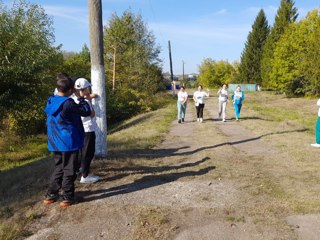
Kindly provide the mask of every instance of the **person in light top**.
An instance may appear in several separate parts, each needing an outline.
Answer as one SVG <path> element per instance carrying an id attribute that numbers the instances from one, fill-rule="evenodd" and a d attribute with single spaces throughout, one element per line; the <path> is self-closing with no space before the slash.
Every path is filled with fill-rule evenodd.
<path id="1" fill-rule="evenodd" d="M 219 98 L 219 103 L 218 108 L 219 106 L 219 112 L 218 112 L 220 120 L 222 115 L 222 121 L 225 122 L 226 116 L 226 110 L 228 98 L 228 94 L 227 85 L 225 84 L 223 84 L 222 88 L 220 88 L 217 94 L 218 94 Z"/>
<path id="2" fill-rule="evenodd" d="M 74 99 L 76 103 L 78 97 L 83 97 L 89 105 L 91 109 L 91 115 L 86 117 L 81 117 L 82 122 L 83 126 L 85 132 L 84 145 L 80 152 L 79 156 L 81 164 L 80 169 L 81 176 L 80 183 L 92 183 L 97 182 L 100 178 L 99 176 L 89 175 L 90 166 L 95 154 L 95 140 L 96 138 L 95 131 L 97 128 L 95 120 L 95 113 L 90 99 L 98 97 L 95 93 L 90 93 L 91 83 L 87 79 L 83 78 L 78 78 L 75 82 L 75 90 L 76 88 Z"/>
<path id="3" fill-rule="evenodd" d="M 244 94 L 242 90 L 240 85 L 238 85 L 232 96 L 232 100 L 234 105 L 236 120 L 237 121 L 239 121 L 240 117 L 240 112 L 242 107 L 242 103 L 244 100 Z"/>
<path id="4" fill-rule="evenodd" d="M 198 87 L 198 91 L 195 92 L 193 96 L 193 101 L 194 99 L 197 113 L 197 121 L 199 122 L 203 122 L 203 112 L 205 104 L 205 97 L 209 97 L 209 93 L 208 89 L 206 93 L 205 91 L 204 93 L 202 85 L 199 85 Z"/>
<path id="5" fill-rule="evenodd" d="M 320 98 L 317 102 L 317 105 L 319 109 L 318 112 L 318 118 L 316 124 L 316 134 L 315 132 L 316 138 L 316 143 L 310 145 L 314 147 L 320 148 Z"/>
<path id="6" fill-rule="evenodd" d="M 185 93 L 185 87 L 183 86 L 181 86 L 179 91 L 178 94 L 177 106 L 178 110 L 178 123 L 180 123 L 184 122 L 186 110 L 187 105 L 188 95 L 186 91 Z"/>

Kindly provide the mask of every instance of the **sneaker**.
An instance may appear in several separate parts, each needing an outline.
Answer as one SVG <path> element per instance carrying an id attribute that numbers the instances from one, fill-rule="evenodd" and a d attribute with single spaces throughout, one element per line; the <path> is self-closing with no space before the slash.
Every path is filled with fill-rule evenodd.
<path id="1" fill-rule="evenodd" d="M 200 122 L 200 118 L 197 118 L 197 122 Z"/>
<path id="2" fill-rule="evenodd" d="M 312 147 L 320 148 L 320 144 L 314 143 L 316 144 L 311 144 Z"/>
<path id="3" fill-rule="evenodd" d="M 224 119 L 221 121 L 226 122 L 226 120 Z"/>
<path id="4" fill-rule="evenodd" d="M 180 120 L 179 118 L 178 123 L 181 123 L 181 119 Z"/>
<path id="5" fill-rule="evenodd" d="M 203 122 L 203 118 L 200 118 L 200 122 Z"/>
<path id="6" fill-rule="evenodd" d="M 65 199 L 61 202 L 60 203 L 59 205 L 62 207 L 66 207 L 70 206 L 74 204 L 74 200 L 72 199 Z"/>
<path id="7" fill-rule="evenodd" d="M 80 183 L 94 183 L 98 181 L 99 179 L 99 177 L 97 176 L 90 176 L 84 177 L 82 176 L 80 180 Z"/>
<path id="8" fill-rule="evenodd" d="M 184 118 L 182 118 L 182 122 L 184 122 Z"/>
<path id="9" fill-rule="evenodd" d="M 238 117 L 237 119 L 236 117 L 236 121 L 239 121 Z"/>
<path id="10" fill-rule="evenodd" d="M 42 202 L 45 204 L 51 204 L 55 202 L 59 199 L 59 195 L 57 194 L 49 194 L 49 192 L 46 196 L 45 200 Z"/>

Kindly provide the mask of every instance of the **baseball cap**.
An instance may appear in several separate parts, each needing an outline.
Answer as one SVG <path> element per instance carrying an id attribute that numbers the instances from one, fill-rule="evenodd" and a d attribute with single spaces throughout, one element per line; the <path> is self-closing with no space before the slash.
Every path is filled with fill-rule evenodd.
<path id="1" fill-rule="evenodd" d="M 75 82 L 75 89 L 84 89 L 88 87 L 92 86 L 92 85 L 87 79 L 83 78 L 78 78 Z"/>

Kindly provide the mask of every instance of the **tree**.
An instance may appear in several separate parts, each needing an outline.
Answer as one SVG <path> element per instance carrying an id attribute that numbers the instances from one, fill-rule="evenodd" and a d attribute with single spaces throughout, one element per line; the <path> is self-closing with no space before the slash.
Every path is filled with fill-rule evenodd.
<path id="1" fill-rule="evenodd" d="M 320 18 L 318 9 L 308 13 L 307 17 L 299 22 L 290 24 L 277 43 L 274 50 L 274 58 L 271 67 L 270 77 L 274 80 L 270 82 L 272 88 L 280 92 L 284 92 L 289 95 L 310 95 L 319 94 L 320 86 L 320 73 L 319 68 L 320 64 L 319 53 L 320 46 L 319 42 L 320 24 Z"/>
<path id="2" fill-rule="evenodd" d="M 156 45 L 153 33 L 149 31 L 140 14 L 134 14 L 128 10 L 120 16 L 114 13 L 104 29 L 104 42 L 106 69 L 108 98 L 107 100 L 108 122 L 112 123 L 117 122 L 139 112 L 149 110 L 154 95 L 161 87 L 163 81 L 162 76 L 161 62 L 159 58 L 160 48 Z M 114 77 L 115 81 L 111 81 Z"/>
<path id="3" fill-rule="evenodd" d="M 264 11 L 261 9 L 256 18 L 252 27 L 252 31 L 249 33 L 245 47 L 241 56 L 241 61 L 239 69 L 240 75 L 239 73 L 239 78 L 240 82 L 245 83 L 252 83 L 261 84 L 262 79 L 261 78 L 261 70 L 260 68 L 262 56 L 262 50 L 269 33 L 269 28 L 267 20 Z"/>
<path id="4" fill-rule="evenodd" d="M 0 68 L 0 120 L 13 118 L 16 122 L 15 126 L 17 131 L 27 131 L 26 133 L 31 133 L 44 124 L 44 115 L 41 110 L 45 100 L 43 96 L 47 96 L 49 87 L 48 85 L 53 86 L 49 80 L 53 74 L 62 62 L 62 55 L 60 51 L 60 47 L 53 47 L 54 39 L 52 20 L 45 13 L 44 9 L 37 5 L 33 4 L 29 4 L 23 1 L 19 1 L 14 3 L 11 9 L 6 8 L 0 1 Z M 54 90 L 50 89 L 51 93 Z"/>
<path id="5" fill-rule="evenodd" d="M 113 14 L 109 23 L 105 28 L 105 45 L 106 57 L 105 61 L 108 65 L 106 67 L 107 79 L 112 79 L 113 71 L 114 53 L 116 48 L 116 78 L 117 84 L 116 88 L 121 86 L 143 90 L 147 87 L 145 84 L 145 79 L 142 77 L 149 76 L 146 73 L 151 65 L 159 66 L 160 62 L 159 56 L 160 48 L 155 43 L 155 38 L 152 32 L 147 29 L 146 25 L 143 21 L 141 15 L 136 15 L 129 11 L 125 11 L 120 17 L 115 14 Z M 148 88 L 153 93 L 158 89 L 156 88 Z"/>
<path id="6" fill-rule="evenodd" d="M 199 67 L 199 72 L 198 83 L 203 85 L 207 87 L 218 87 L 225 83 L 227 84 L 231 82 L 236 73 L 236 71 L 232 64 L 231 64 L 227 61 L 222 60 L 218 61 L 215 61 L 209 58 L 203 60 L 203 61 Z"/>
<path id="7" fill-rule="evenodd" d="M 89 49 L 86 44 L 85 44 L 82 49 L 79 53 L 65 54 L 67 56 L 64 61 L 63 66 L 61 71 L 64 72 L 68 73 L 70 76 L 75 77 L 82 77 L 90 79 L 91 75 L 90 74 L 91 63 L 90 65 L 90 54 Z"/>
<path id="8" fill-rule="evenodd" d="M 294 4 L 295 4 L 293 0 L 281 0 L 280 6 L 277 12 L 275 19 L 274 24 L 266 41 L 263 51 L 263 55 L 261 63 L 261 71 L 262 83 L 264 87 L 268 88 L 273 85 L 272 82 L 272 78 L 270 77 L 271 67 L 273 60 L 274 49 L 281 36 L 285 31 L 289 24 L 295 22 L 298 16 L 298 11 Z"/>

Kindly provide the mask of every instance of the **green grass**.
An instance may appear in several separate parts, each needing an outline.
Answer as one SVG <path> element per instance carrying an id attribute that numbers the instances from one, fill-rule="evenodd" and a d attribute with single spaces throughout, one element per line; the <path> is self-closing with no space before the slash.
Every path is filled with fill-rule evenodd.
<path id="1" fill-rule="evenodd" d="M 17 137 L 10 136 L 9 139 L 3 136 L 0 139 L 0 171 L 2 171 L 10 169 L 21 166 L 28 163 L 41 159 L 41 158 L 49 156 L 49 153 L 47 149 L 47 144 L 46 139 L 47 139 L 45 135 L 39 135 L 24 139 L 20 139 Z"/>

